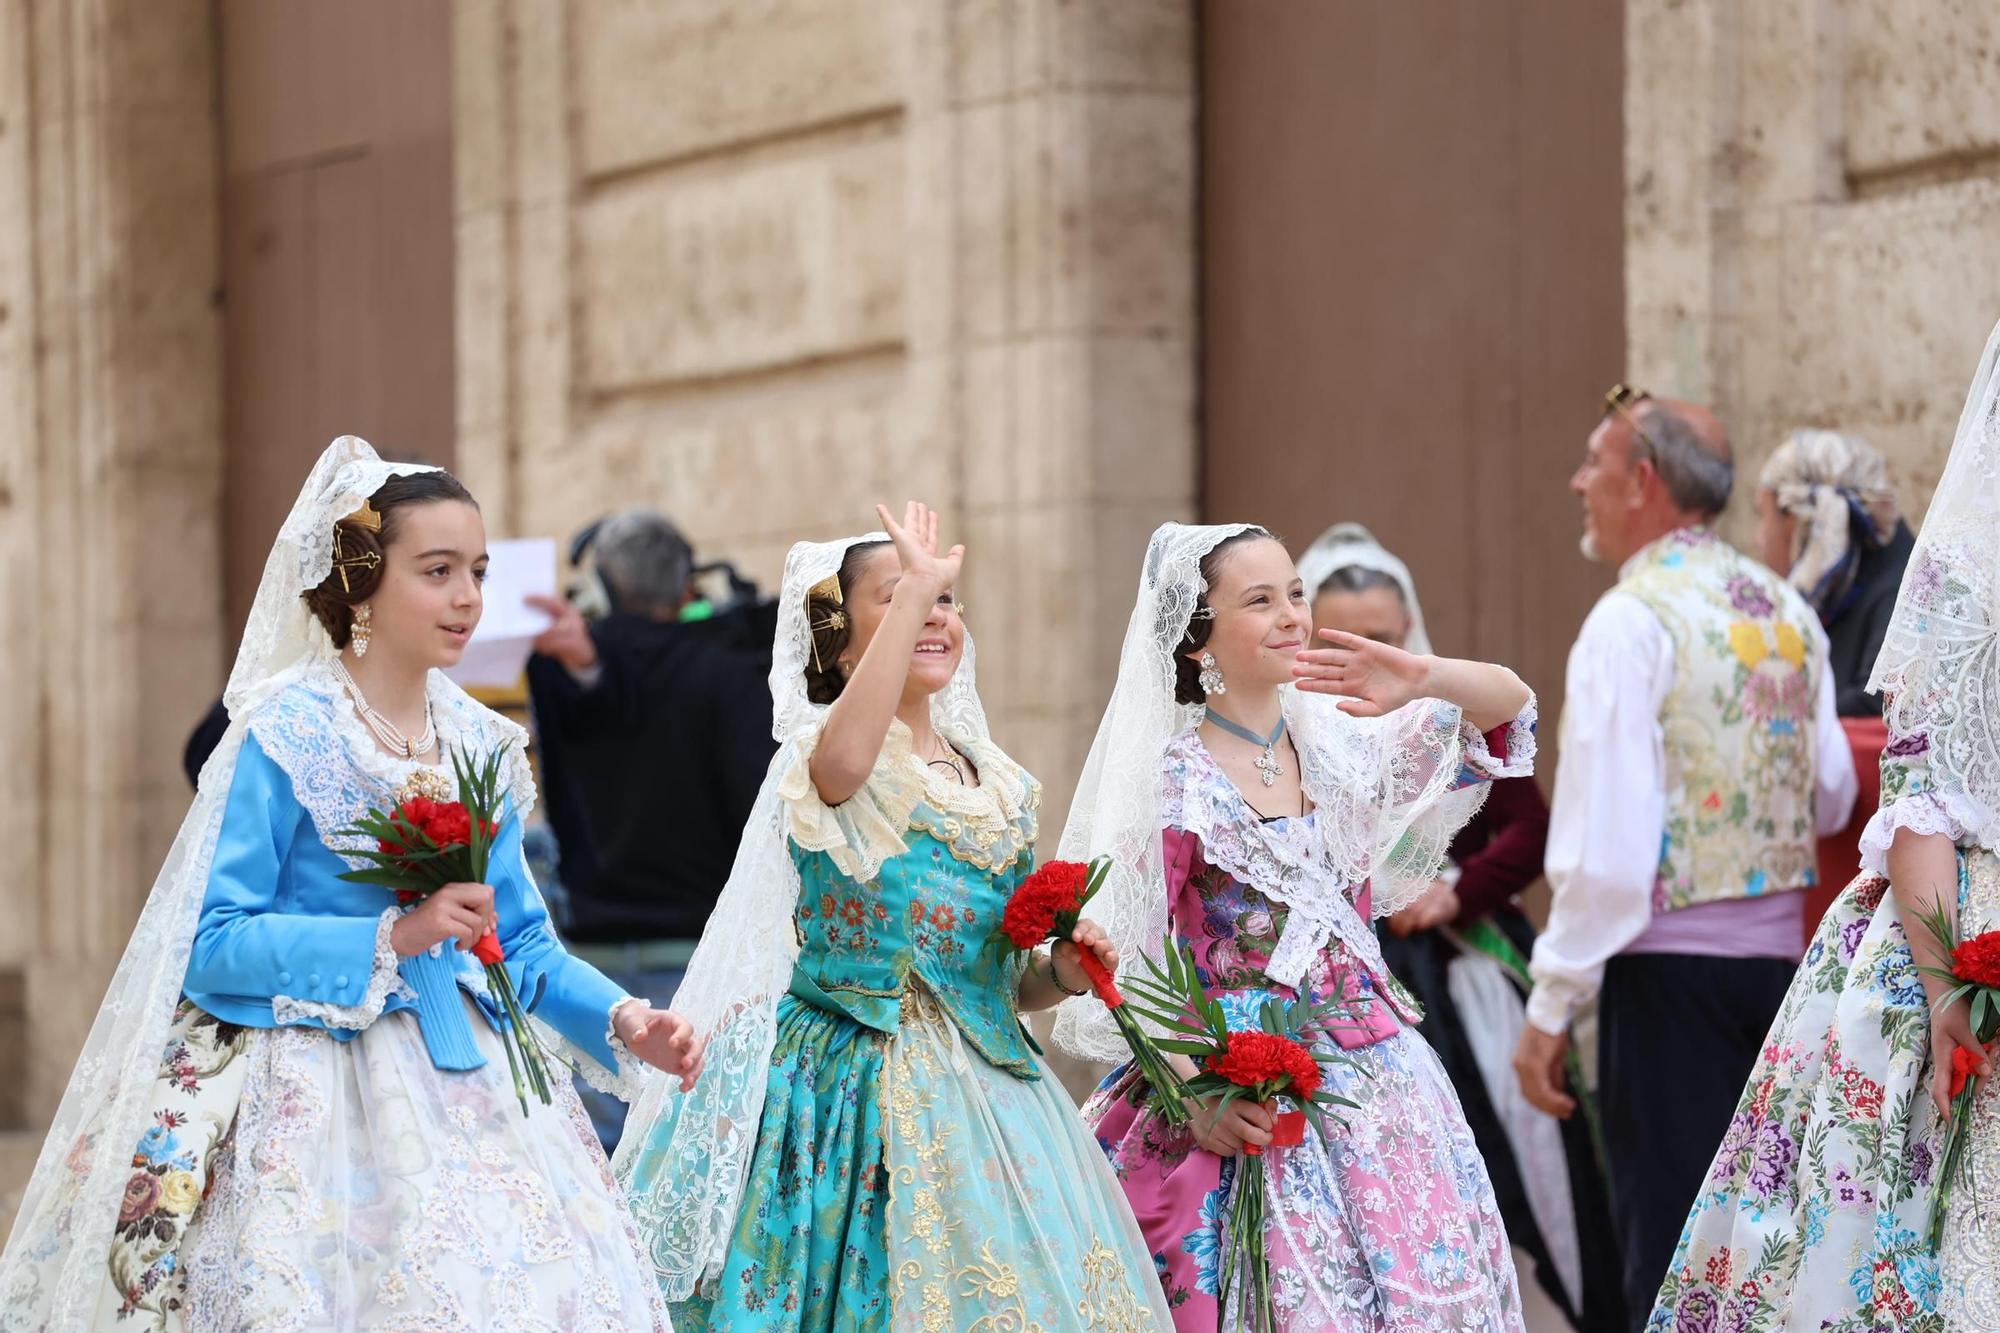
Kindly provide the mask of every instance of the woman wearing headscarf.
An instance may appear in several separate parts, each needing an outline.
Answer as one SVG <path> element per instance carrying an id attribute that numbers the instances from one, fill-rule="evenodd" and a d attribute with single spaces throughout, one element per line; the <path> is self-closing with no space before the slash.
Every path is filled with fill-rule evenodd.
<path id="1" fill-rule="evenodd" d="M 1914 544 L 1914 536 L 1900 515 L 1882 456 L 1861 438 L 1826 430 L 1799 430 L 1786 439 L 1769 458 L 1759 478 L 1757 554 L 1769 567 L 1785 575 L 1817 612 L 1830 640 L 1829 661 L 1835 678 L 1837 712 L 1842 716 L 1875 717 L 1882 712 L 1881 698 L 1868 692 L 1868 679 L 1888 629 L 1899 587 Z"/>

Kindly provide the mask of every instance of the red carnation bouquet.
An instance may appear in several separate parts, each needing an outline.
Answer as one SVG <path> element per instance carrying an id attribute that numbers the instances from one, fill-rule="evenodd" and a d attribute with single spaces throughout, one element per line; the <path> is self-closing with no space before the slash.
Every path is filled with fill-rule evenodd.
<path id="1" fill-rule="evenodd" d="M 1218 1095 L 1216 1114 L 1240 1098 L 1262 1103 L 1283 1097 L 1297 1108 L 1277 1114 L 1271 1147 L 1301 1146 L 1308 1120 L 1323 1138 L 1329 1135 L 1325 1107 L 1356 1107 L 1357 1103 L 1323 1089 L 1325 1066 L 1353 1063 L 1349 1056 L 1316 1048 L 1305 1034 L 1311 1026 L 1326 1030 L 1352 1021 L 1350 1001 L 1265 1001 L 1257 1029 L 1231 1031 L 1223 1006 L 1203 988 L 1192 952 L 1169 936 L 1163 943 L 1164 963 L 1145 958 L 1147 976 L 1128 974 L 1127 984 L 1145 1017 L 1177 1036 L 1159 1040 L 1160 1049 L 1190 1056 L 1199 1072 L 1184 1085 L 1192 1096 Z M 1268 1180 L 1259 1163 L 1241 1163 L 1231 1199 L 1226 1252 L 1219 1267 L 1218 1303 L 1226 1318 L 1238 1271 L 1251 1285 L 1241 1298 L 1243 1327 L 1249 1333 L 1266 1333 L 1277 1328 L 1265 1242 Z M 1263 1148 L 1246 1144 L 1244 1157 L 1261 1157 Z"/>
<path id="2" fill-rule="evenodd" d="M 1920 971 L 1950 983 L 1953 988 L 1938 1001 L 1939 1009 L 1968 998 L 1972 1033 L 1983 1047 L 2000 1035 L 2000 929 L 1961 941 L 1952 916 L 1940 906 L 1918 918 L 1953 959 L 1950 969 L 1922 966 Z M 1940 1246 L 1947 1202 L 1960 1172 L 1972 1107 L 1981 1080 L 1976 1072 L 1979 1061 L 1976 1053 L 1961 1047 L 1954 1049 L 1949 1087 L 1951 1104 L 1931 1212 L 1929 1242 L 1934 1251 Z"/>
<path id="3" fill-rule="evenodd" d="M 1049 862 L 1024 878 L 1006 904 L 996 939 L 1003 949 L 1026 952 L 1049 940 L 1071 940 L 1085 906 L 1102 886 L 1111 865 L 1109 857 L 1097 857 L 1089 864 L 1059 860 Z M 1157 1114 L 1170 1125 L 1186 1124 L 1185 1087 L 1130 1011 L 1113 977 L 1091 949 L 1079 949 L 1079 962 L 1132 1053 L 1134 1066 L 1156 1094 L 1153 1100 Z"/>
<path id="4" fill-rule="evenodd" d="M 500 832 L 501 793 L 500 776 L 509 747 L 503 746 L 477 767 L 454 752 L 453 764 L 460 800 L 442 801 L 419 795 L 407 796 L 388 810 L 371 809 L 340 835 L 374 840 L 376 847 L 346 852 L 371 864 L 344 874 L 344 880 L 390 888 L 406 907 L 451 883 L 486 883 L 488 855 Z M 527 1095 L 531 1090 L 545 1106 L 552 1101 L 546 1060 L 531 1029 L 505 964 L 505 951 L 490 928 L 475 944 L 472 953 L 484 967 L 488 987 L 503 1017 L 499 1032 L 524 1116 L 528 1111 Z"/>

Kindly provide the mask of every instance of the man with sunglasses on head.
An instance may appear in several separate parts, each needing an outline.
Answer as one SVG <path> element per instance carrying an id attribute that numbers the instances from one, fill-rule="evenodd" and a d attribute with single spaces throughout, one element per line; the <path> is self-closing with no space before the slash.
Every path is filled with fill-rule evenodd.
<path id="1" fill-rule="evenodd" d="M 1816 883 L 1816 838 L 1845 826 L 1857 781 L 1837 713 L 1826 638 L 1813 611 L 1785 580 L 1720 540 L 1711 527 L 1730 500 L 1734 460 L 1724 429 L 1707 409 L 1618 386 L 1612 390 L 1569 489 L 1583 502 L 1583 555 L 1618 567 L 1618 581 L 1588 615 L 1570 655 L 1545 871 L 1555 897 L 1530 965 L 1535 984 L 1514 1065 L 1529 1102 L 1561 1118 L 1576 1110 L 1562 1073 L 1571 1020 L 1597 998 L 1600 1099 L 1631 1327 L 1642 1328 L 1684 1222 L 1801 954 L 1805 889 Z"/>

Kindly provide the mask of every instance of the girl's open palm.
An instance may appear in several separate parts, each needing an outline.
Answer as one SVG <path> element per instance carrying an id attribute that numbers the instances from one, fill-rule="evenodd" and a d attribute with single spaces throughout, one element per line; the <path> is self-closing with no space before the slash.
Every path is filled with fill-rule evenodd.
<path id="1" fill-rule="evenodd" d="M 905 581 L 916 580 L 936 595 L 953 589 L 959 576 L 964 553 L 963 545 L 955 545 L 944 555 L 939 555 L 939 522 L 937 513 L 921 502 L 911 501 L 906 504 L 903 522 L 899 524 L 892 519 L 886 506 L 878 504 L 876 510 L 883 529 L 892 539 Z"/>
<path id="2" fill-rule="evenodd" d="M 1340 710 L 1356 717 L 1380 717 L 1424 696 L 1430 673 L 1429 659 L 1381 642 L 1327 628 L 1318 635 L 1329 646 L 1300 652 L 1293 673 L 1302 691 L 1341 696 Z"/>

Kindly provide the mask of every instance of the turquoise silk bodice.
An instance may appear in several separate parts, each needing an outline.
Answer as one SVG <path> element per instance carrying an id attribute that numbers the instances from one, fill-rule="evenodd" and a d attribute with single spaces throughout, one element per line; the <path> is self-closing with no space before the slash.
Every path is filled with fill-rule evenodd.
<path id="1" fill-rule="evenodd" d="M 901 1025 L 903 996 L 919 981 L 974 1048 L 990 1063 L 1026 1079 L 1038 1078 L 1034 1045 L 1020 1022 L 1017 991 L 1028 956 L 995 945 L 1002 909 L 1032 865 L 1040 792 L 1036 781 L 990 742 L 959 742 L 979 771 L 980 787 L 965 788 L 936 776 L 910 753 L 908 729 L 895 723 L 872 775 L 861 791 L 838 807 L 826 807 L 812 789 L 803 754 L 780 787 L 788 812 L 790 850 L 802 884 L 794 921 L 799 950 L 790 993 L 799 1000 L 846 1015 L 867 1028 L 892 1036 Z"/>

